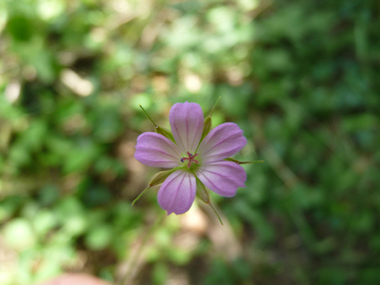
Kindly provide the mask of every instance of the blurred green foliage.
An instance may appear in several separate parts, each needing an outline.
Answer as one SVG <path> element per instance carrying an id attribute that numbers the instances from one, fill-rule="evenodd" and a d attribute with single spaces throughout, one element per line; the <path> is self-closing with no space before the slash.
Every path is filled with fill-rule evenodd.
<path id="1" fill-rule="evenodd" d="M 192 284 L 378 284 L 380 277 L 380 178 L 380 120 L 380 55 L 380 7 L 376 0 L 328 1 L 286 0 L 133 1 L 59 0 L 5 0 L 0 3 L 0 283 L 5 285 L 28 284 L 46 279 L 65 271 L 87 271 L 113 282 L 120 280 L 134 280 L 132 284 L 166 284 L 168 279 L 186 279 Z M 168 127 L 168 113 L 173 103 L 187 100 L 201 104 L 206 114 L 220 95 L 221 101 L 213 116 L 214 125 L 228 121 L 237 122 L 250 142 L 237 158 L 246 159 L 265 159 L 265 164 L 247 165 L 248 181 L 232 200 L 211 195 L 229 223 L 221 230 L 207 218 L 209 229 L 183 227 L 186 216 L 159 218 L 164 213 L 157 205 L 154 191 L 149 192 L 132 208 L 130 203 L 144 187 L 154 171 L 143 167 L 133 159 L 135 139 L 139 133 L 153 129 L 139 108 L 141 103 L 160 126 Z M 137 270 L 137 275 L 121 270 L 126 263 Z M 230 226 L 234 238 L 223 241 Z M 231 248 L 241 248 L 234 254 L 229 254 Z"/>

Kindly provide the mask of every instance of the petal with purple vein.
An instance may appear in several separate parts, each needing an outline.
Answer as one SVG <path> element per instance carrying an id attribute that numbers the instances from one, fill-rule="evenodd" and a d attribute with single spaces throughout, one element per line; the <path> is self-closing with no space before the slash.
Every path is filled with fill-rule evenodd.
<path id="1" fill-rule="evenodd" d="M 157 198 L 160 206 L 165 210 L 166 210 L 168 215 L 174 213 L 178 215 L 187 212 L 190 208 L 195 199 L 196 191 L 196 180 L 195 176 L 191 173 L 181 170 L 177 170 L 168 177 L 161 186 L 159 190 Z"/>
<path id="2" fill-rule="evenodd" d="M 137 140 L 136 151 L 134 156 L 137 160 L 146 165 L 154 167 L 170 168 L 179 166 L 181 157 L 181 154 L 178 146 L 168 139 L 160 134 L 155 133 L 151 132 L 147 132 L 140 135 Z"/>
<path id="3" fill-rule="evenodd" d="M 235 195 L 238 187 L 245 187 L 244 183 L 245 183 L 247 176 L 245 171 L 243 167 L 235 163 L 227 161 L 219 161 L 212 163 L 204 164 L 197 170 L 196 175 L 199 179 L 205 186 L 219 195 L 227 197 L 231 197 Z"/>
<path id="4" fill-rule="evenodd" d="M 198 153 L 201 158 L 202 156 L 202 162 L 207 163 L 222 160 L 231 156 L 238 152 L 246 145 L 247 141 L 243 135 L 243 131 L 239 127 L 239 126 L 233 123 L 225 123 L 218 126 L 211 130 L 209 134 L 203 140 L 199 147 Z"/>
<path id="5" fill-rule="evenodd" d="M 171 127 L 172 132 L 175 140 L 180 150 L 185 154 L 188 150 L 193 155 L 198 145 L 202 135 L 204 123 L 204 119 L 203 112 L 199 104 L 186 102 L 184 103 L 177 103 L 173 105 L 170 111 L 169 119 Z"/>

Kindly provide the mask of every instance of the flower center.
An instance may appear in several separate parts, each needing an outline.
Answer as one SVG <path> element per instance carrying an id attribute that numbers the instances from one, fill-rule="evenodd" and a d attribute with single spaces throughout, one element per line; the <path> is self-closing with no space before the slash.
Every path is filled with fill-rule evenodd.
<path id="1" fill-rule="evenodd" d="M 188 157 L 185 157 L 181 158 L 181 162 L 185 162 L 183 161 L 188 160 L 188 164 L 187 167 L 190 168 L 192 162 L 195 162 L 196 164 L 200 163 L 198 161 L 194 159 L 198 154 L 192 155 L 191 153 L 187 152 Z"/>

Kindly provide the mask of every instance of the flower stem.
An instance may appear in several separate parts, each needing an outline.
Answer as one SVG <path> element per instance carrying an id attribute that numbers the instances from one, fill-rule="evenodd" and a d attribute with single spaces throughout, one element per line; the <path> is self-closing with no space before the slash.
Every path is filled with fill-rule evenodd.
<path id="1" fill-rule="evenodd" d="M 153 234 L 160 228 L 165 220 L 166 215 L 165 214 L 161 214 L 152 224 L 147 226 L 145 232 L 140 240 L 139 238 L 138 241 L 141 241 L 135 254 L 129 256 L 130 266 L 124 274 L 124 275 L 119 278 L 119 280 L 117 280 L 116 284 L 121 285 L 132 284 L 133 275 L 136 274 L 136 268 L 138 265 L 139 261 L 142 257 L 143 252 L 149 239 L 152 238 Z"/>

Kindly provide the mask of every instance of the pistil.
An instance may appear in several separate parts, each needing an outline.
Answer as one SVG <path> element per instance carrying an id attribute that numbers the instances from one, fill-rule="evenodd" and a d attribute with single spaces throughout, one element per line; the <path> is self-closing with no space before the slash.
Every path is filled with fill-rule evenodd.
<path id="1" fill-rule="evenodd" d="M 191 153 L 187 152 L 188 157 L 185 157 L 181 158 L 181 162 L 184 162 L 184 160 L 188 160 L 189 161 L 187 167 L 190 168 L 192 162 L 194 162 L 198 164 L 199 163 L 198 161 L 194 159 L 198 154 L 192 155 Z"/>

